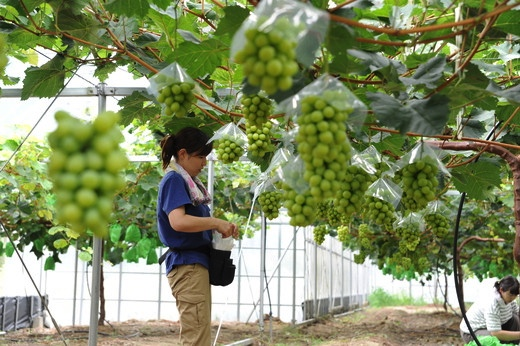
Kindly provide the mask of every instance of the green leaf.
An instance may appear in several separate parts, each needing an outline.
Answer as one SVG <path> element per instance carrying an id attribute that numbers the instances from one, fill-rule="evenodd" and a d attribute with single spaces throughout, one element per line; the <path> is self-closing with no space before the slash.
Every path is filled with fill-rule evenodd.
<path id="1" fill-rule="evenodd" d="M 232 5 L 234 6 L 226 6 L 224 9 L 224 17 L 220 21 L 216 31 L 215 32 L 215 36 L 234 35 L 239 28 L 242 24 L 245 19 L 249 16 L 250 12 L 249 10 L 241 6 Z"/>
<path id="2" fill-rule="evenodd" d="M 513 9 L 502 13 L 496 21 L 493 27 L 498 28 L 503 31 L 520 37 L 520 27 L 518 19 L 520 15 L 520 11 Z"/>
<path id="3" fill-rule="evenodd" d="M 7 242 L 5 246 L 5 255 L 8 257 L 12 257 L 13 254 L 15 249 L 12 243 L 11 242 Z"/>
<path id="4" fill-rule="evenodd" d="M 431 89 L 433 89 L 436 87 L 436 83 L 443 75 L 444 70 L 446 66 L 446 59 L 444 55 L 439 55 L 432 58 L 425 63 L 419 66 L 411 78 L 407 77 L 398 77 L 405 85 L 417 85 L 422 84 Z"/>
<path id="5" fill-rule="evenodd" d="M 111 224 L 109 228 L 109 237 L 113 244 L 119 241 L 121 237 L 122 230 L 122 226 L 119 224 Z"/>
<path id="6" fill-rule="evenodd" d="M 493 188 L 500 186 L 501 182 L 499 163 L 482 159 L 471 164 L 456 167 L 451 170 L 454 185 L 458 191 L 466 193 L 469 198 L 473 198 L 478 200 L 491 199 L 493 198 Z"/>
<path id="7" fill-rule="evenodd" d="M 69 246 L 69 242 L 65 239 L 61 238 L 62 239 L 58 239 L 53 242 L 53 246 L 57 249 L 63 249 L 68 247 Z"/>
<path id="8" fill-rule="evenodd" d="M 137 250 L 135 246 L 131 248 L 123 254 L 123 258 L 130 263 L 137 263 L 139 260 L 139 258 Z"/>
<path id="9" fill-rule="evenodd" d="M 26 100 L 30 97 L 52 97 L 58 94 L 64 86 L 65 71 L 63 66 L 65 59 L 62 55 L 58 54 L 48 62 L 39 68 L 34 67 L 28 68 L 25 72 L 26 74 L 23 83 L 21 98 L 22 100 Z"/>
<path id="10" fill-rule="evenodd" d="M 142 237 L 141 232 L 139 228 L 136 224 L 132 224 L 126 229 L 125 240 L 126 242 L 130 242 L 137 243 L 141 238 Z"/>
<path id="11" fill-rule="evenodd" d="M 147 265 L 154 264 L 158 263 L 158 257 L 157 252 L 155 247 L 151 247 L 149 252 L 146 258 L 146 263 Z"/>
<path id="12" fill-rule="evenodd" d="M 46 258 L 44 265 L 44 270 L 55 270 L 55 259 L 51 256 L 50 256 Z"/>
<path id="13" fill-rule="evenodd" d="M 449 117 L 449 99 L 445 96 L 436 94 L 430 98 L 423 100 L 412 100 L 404 105 L 394 98 L 388 95 L 381 93 L 367 93 L 368 99 L 372 101 L 371 106 L 378 120 L 384 125 L 399 130 L 401 134 L 408 132 L 412 132 L 427 135 L 433 135 L 442 133 Z"/>
<path id="14" fill-rule="evenodd" d="M 92 259 L 92 254 L 90 252 L 84 251 L 80 251 L 78 255 L 78 258 L 83 261 L 86 262 L 90 262 Z"/>
<path id="15" fill-rule="evenodd" d="M 221 41 L 214 39 L 209 39 L 198 44 L 191 42 L 184 42 L 179 45 L 178 49 L 173 53 L 176 60 L 186 71 L 192 78 L 202 78 L 210 74 L 219 66 L 220 66 L 229 53 L 229 48 L 221 43 Z"/>
<path id="16" fill-rule="evenodd" d="M 121 15 L 131 18 L 133 17 L 142 18 L 146 16 L 150 8 L 150 2 L 147 0 L 112 0 L 103 6 L 110 12 L 114 14 Z M 159 3 L 164 6 L 163 2 Z"/>
<path id="17" fill-rule="evenodd" d="M 150 238 L 143 238 L 135 245 L 136 249 L 139 256 L 140 257 L 144 258 L 147 257 L 152 245 L 151 240 Z"/>

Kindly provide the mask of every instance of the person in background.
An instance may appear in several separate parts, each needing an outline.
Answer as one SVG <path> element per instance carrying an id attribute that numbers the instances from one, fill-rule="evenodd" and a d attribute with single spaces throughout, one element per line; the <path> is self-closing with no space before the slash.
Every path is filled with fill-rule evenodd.
<path id="1" fill-rule="evenodd" d="M 473 331 L 476 336 L 494 336 L 504 343 L 520 343 L 520 331 L 519 308 L 516 299 L 520 292 L 520 283 L 514 276 L 506 276 L 494 284 L 495 289 L 492 295 L 476 302 L 468 309 L 466 316 Z M 461 336 L 465 344 L 474 341 L 465 320 L 463 318 L 460 324 L 460 330 Z"/>
<path id="2" fill-rule="evenodd" d="M 182 345 L 193 345 L 200 346 L 211 345 L 211 288 L 208 269 L 209 265 L 209 251 L 212 244 L 212 229 L 221 233 L 223 238 L 238 237 L 238 229 L 236 225 L 222 219 L 211 217 L 209 205 L 211 198 L 206 189 L 197 177 L 204 168 L 207 162 L 206 156 L 212 151 L 212 144 L 208 143 L 209 137 L 199 129 L 187 126 L 174 135 L 168 135 L 160 141 L 162 166 L 166 172 L 159 185 L 157 209 L 158 234 L 162 243 L 169 248 L 165 260 L 167 278 L 179 312 L 180 332 L 180 341 Z"/>

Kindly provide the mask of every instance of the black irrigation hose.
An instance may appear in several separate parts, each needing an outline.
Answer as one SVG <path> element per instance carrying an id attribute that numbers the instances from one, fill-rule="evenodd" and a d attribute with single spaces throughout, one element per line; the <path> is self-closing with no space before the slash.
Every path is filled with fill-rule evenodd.
<path id="1" fill-rule="evenodd" d="M 467 326 L 469 331 L 477 346 L 482 346 L 478 340 L 467 318 L 465 308 L 464 302 L 462 297 L 462 293 L 460 287 L 460 283 L 458 279 L 457 265 L 458 259 L 458 249 L 457 243 L 460 221 L 462 211 L 465 199 L 466 193 L 462 192 L 457 214 L 455 227 L 454 231 L 453 252 L 453 269 L 455 285 L 457 297 L 463 318 Z"/>
<path id="2" fill-rule="evenodd" d="M 482 346 L 475 334 L 467 318 L 465 308 L 464 302 L 462 298 L 462 293 L 460 287 L 461 283 L 460 283 L 457 270 L 458 256 L 458 248 L 457 244 L 461 215 L 466 196 L 466 192 L 462 192 L 457 214 L 454 230 L 453 253 L 453 269 L 455 286 L 460 309 L 461 309 L 461 313 L 471 335 L 477 346 Z M 493 128 L 486 138 L 488 141 L 502 123 L 500 120 Z M 477 158 L 474 162 L 478 162 L 478 156 Z"/>

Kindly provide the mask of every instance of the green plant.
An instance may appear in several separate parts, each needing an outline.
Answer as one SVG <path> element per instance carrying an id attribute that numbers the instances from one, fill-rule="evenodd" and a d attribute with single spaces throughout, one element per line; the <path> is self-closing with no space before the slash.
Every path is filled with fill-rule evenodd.
<path id="1" fill-rule="evenodd" d="M 369 295 L 368 299 L 369 305 L 376 308 L 391 306 L 399 306 L 412 305 L 417 306 L 424 305 L 427 303 L 421 298 L 415 298 L 410 296 L 403 292 L 396 294 L 391 294 L 387 292 L 382 288 L 377 288 Z"/>

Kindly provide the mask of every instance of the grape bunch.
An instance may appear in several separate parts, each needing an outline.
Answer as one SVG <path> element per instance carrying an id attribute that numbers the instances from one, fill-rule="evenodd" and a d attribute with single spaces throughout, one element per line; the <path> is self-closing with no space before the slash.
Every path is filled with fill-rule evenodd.
<path id="1" fill-rule="evenodd" d="M 297 32 L 298 31 L 288 17 L 281 17 L 266 29 L 259 29 L 260 25 L 250 28 L 245 31 L 245 42 L 243 47 L 235 54 L 234 58 L 235 62 L 242 65 L 244 75 L 250 85 L 261 88 L 269 95 L 275 94 L 276 92 L 289 90 L 293 84 L 292 77 L 299 71 L 299 66 L 296 60 Z"/>
<path id="2" fill-rule="evenodd" d="M 269 191 L 264 191 L 259 194 L 258 199 L 262 212 L 266 215 L 264 216 L 270 220 L 276 219 L 279 215 L 279 209 L 281 208 L 282 202 L 283 192 L 276 190 L 271 190 Z"/>
<path id="3" fill-rule="evenodd" d="M 337 228 L 337 239 L 344 244 L 348 244 L 349 243 L 351 239 L 350 228 L 346 225 L 342 225 Z"/>
<path id="4" fill-rule="evenodd" d="M 284 196 L 283 194 L 284 205 L 290 218 L 289 223 L 292 226 L 307 226 L 312 224 L 316 219 L 316 210 L 317 204 L 314 198 L 307 191 L 303 193 L 299 193 L 289 187 L 284 186 Z"/>
<path id="5" fill-rule="evenodd" d="M 336 191 L 335 204 L 338 212 L 345 214 L 347 216 L 360 212 L 362 208 L 365 198 L 365 193 L 370 185 L 374 182 L 375 178 L 359 166 L 351 165 L 347 167 L 345 178 L 341 183 L 340 188 Z"/>
<path id="6" fill-rule="evenodd" d="M 2 34 L 0 34 L 0 76 L 3 75 L 6 65 L 7 67 L 8 59 L 6 53 L 7 48 L 6 39 L 6 35 Z"/>
<path id="7" fill-rule="evenodd" d="M 185 117 L 189 110 L 195 98 L 193 91 L 195 85 L 191 82 L 175 82 L 165 86 L 159 90 L 159 94 L 157 97 L 157 101 L 162 105 L 164 114 L 168 116 L 174 115 L 180 118 Z"/>
<path id="8" fill-rule="evenodd" d="M 421 235 L 422 233 L 419 224 L 415 222 L 406 222 L 401 225 L 395 228 L 395 233 L 399 239 L 399 251 L 405 254 L 409 251 L 415 251 L 417 247 L 421 240 Z"/>
<path id="9" fill-rule="evenodd" d="M 91 123 L 84 122 L 63 111 L 59 111 L 54 114 L 57 122 L 57 128 L 49 134 L 48 139 L 52 152 L 47 165 L 49 176 L 53 183 L 53 188 L 56 198 L 56 210 L 59 223 L 68 225 L 77 233 L 82 234 L 89 230 L 99 237 L 106 237 L 108 230 L 108 225 L 113 209 L 113 200 L 116 192 L 125 186 L 125 181 L 120 173 L 129 163 L 127 156 L 118 144 L 125 140 L 118 126 L 120 114 L 108 111 L 100 113 Z"/>
<path id="10" fill-rule="evenodd" d="M 365 196 L 365 206 L 363 212 L 364 217 L 378 225 L 382 225 L 388 229 L 391 229 L 393 224 L 396 219 L 395 209 L 393 205 L 389 202 L 374 196 Z"/>
<path id="11" fill-rule="evenodd" d="M 434 200 L 436 196 L 435 191 L 439 183 L 437 178 L 437 174 L 439 169 L 436 163 L 429 157 L 425 157 L 412 163 L 403 166 L 394 176 L 395 181 L 402 187 L 403 191 L 401 202 L 405 210 L 414 211 L 418 211 L 424 209 L 428 204 L 430 202 Z"/>
<path id="12" fill-rule="evenodd" d="M 335 206 L 334 202 L 331 198 L 330 200 L 319 202 L 317 205 L 317 209 L 316 214 L 317 218 L 327 223 L 331 226 L 340 226 L 343 221 L 343 215 L 339 212 Z"/>
<path id="13" fill-rule="evenodd" d="M 447 217 L 439 213 L 431 213 L 425 214 L 424 219 L 427 225 L 435 236 L 440 239 L 444 238 L 448 235 L 450 231 L 449 226 L 451 221 Z"/>
<path id="14" fill-rule="evenodd" d="M 328 227 L 324 224 L 319 224 L 321 225 L 316 225 L 313 229 L 313 238 L 316 244 L 320 245 L 324 242 L 326 235 L 330 234 Z"/>
<path id="15" fill-rule="evenodd" d="M 265 156 L 266 153 L 274 151 L 274 147 L 271 142 L 271 138 L 272 124 L 268 118 L 270 114 L 272 106 L 271 99 L 256 94 L 254 95 L 246 95 L 241 99 L 242 109 L 246 123 L 245 122 L 246 133 L 248 140 L 248 152 L 255 157 L 261 158 Z"/>
<path id="16" fill-rule="evenodd" d="M 341 183 L 344 179 L 352 152 L 346 133 L 346 122 L 349 112 L 337 110 L 335 103 L 342 99 L 342 92 L 334 90 L 327 90 L 319 95 L 310 95 L 303 98 L 301 102 L 301 113 L 298 118 L 298 130 L 295 138 L 298 152 L 304 163 L 304 171 L 303 176 L 310 186 L 310 193 L 319 201 L 334 197 L 336 192 L 340 189 Z"/>
<path id="17" fill-rule="evenodd" d="M 244 153 L 244 149 L 239 140 L 230 136 L 224 135 L 224 136 L 215 141 L 216 146 L 215 148 L 217 156 L 217 159 L 225 163 L 230 163 L 238 161 Z"/>

